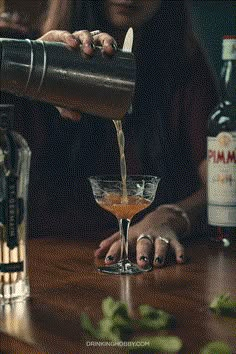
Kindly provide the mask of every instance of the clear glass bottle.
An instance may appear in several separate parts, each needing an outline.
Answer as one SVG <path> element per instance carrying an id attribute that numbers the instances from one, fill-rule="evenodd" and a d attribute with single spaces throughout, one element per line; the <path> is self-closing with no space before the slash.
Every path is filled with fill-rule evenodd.
<path id="1" fill-rule="evenodd" d="M 222 97 L 220 102 L 209 118 L 208 125 L 208 224 L 211 226 L 210 229 L 211 238 L 222 243 L 226 246 L 236 242 L 236 237 L 236 36 L 224 36 L 223 41 L 223 50 L 222 57 L 223 61 L 222 76 Z"/>
<path id="2" fill-rule="evenodd" d="M 14 116 L 14 105 L 0 105 L 0 304 L 4 304 L 22 300 L 29 296 L 29 285 L 27 268 L 26 247 L 27 219 L 27 201 L 30 163 L 31 153 L 27 143 L 21 135 L 12 130 L 12 124 Z"/>

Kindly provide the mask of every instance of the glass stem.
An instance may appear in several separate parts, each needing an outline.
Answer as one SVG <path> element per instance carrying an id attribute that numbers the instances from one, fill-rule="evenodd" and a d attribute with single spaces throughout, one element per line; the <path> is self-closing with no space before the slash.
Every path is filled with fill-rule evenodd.
<path id="1" fill-rule="evenodd" d="M 119 227 L 121 239 L 121 254 L 120 261 L 124 263 L 125 264 L 128 259 L 128 233 L 130 224 L 130 220 L 128 219 L 120 219 L 119 222 Z"/>

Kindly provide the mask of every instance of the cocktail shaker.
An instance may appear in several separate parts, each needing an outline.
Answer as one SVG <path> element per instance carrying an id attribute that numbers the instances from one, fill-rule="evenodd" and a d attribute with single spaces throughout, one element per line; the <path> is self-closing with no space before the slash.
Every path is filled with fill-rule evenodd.
<path id="1" fill-rule="evenodd" d="M 135 74 L 136 70 L 134 57 L 132 53 L 124 52 L 119 49 L 114 56 L 110 57 L 103 53 L 99 47 L 96 47 L 93 57 L 89 57 L 84 54 L 81 48 L 75 49 L 69 48 L 65 43 L 53 42 L 49 42 L 38 40 L 27 40 L 5 39 L 0 39 L 1 66 L 0 73 L 0 89 L 3 91 L 50 103 L 56 106 L 62 107 L 106 118 L 120 120 L 128 110 L 131 104 L 135 86 Z"/>

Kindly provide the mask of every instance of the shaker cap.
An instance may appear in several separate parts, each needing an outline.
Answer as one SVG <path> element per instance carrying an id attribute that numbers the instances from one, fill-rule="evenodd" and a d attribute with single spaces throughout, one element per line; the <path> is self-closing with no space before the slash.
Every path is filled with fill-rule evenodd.
<path id="1" fill-rule="evenodd" d="M 232 39 L 230 40 L 236 39 L 236 35 L 224 35 L 223 38 L 223 40 L 228 39 Z"/>
<path id="2" fill-rule="evenodd" d="M 14 114 L 14 105 L 6 104 L 0 104 L 0 129 L 11 129 L 13 124 Z"/>

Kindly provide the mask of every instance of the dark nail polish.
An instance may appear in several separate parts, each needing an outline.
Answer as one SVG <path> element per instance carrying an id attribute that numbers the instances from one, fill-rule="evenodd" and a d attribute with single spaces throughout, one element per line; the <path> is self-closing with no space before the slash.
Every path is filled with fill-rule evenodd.
<path id="1" fill-rule="evenodd" d="M 114 50 L 116 51 L 118 48 L 116 44 L 114 43 L 111 44 L 111 45 Z"/>
<path id="2" fill-rule="evenodd" d="M 141 261 L 148 262 L 149 258 L 148 260 L 148 257 L 143 255 L 144 256 L 142 256 L 138 259 Z"/>
<path id="3" fill-rule="evenodd" d="M 184 257 L 185 256 L 181 255 L 177 258 L 177 262 L 179 263 L 183 263 L 184 261 Z"/>
<path id="4" fill-rule="evenodd" d="M 114 260 L 114 256 L 110 255 L 106 257 L 106 260 L 109 261 L 113 261 Z"/>
<path id="5" fill-rule="evenodd" d="M 160 264 L 164 263 L 163 262 L 163 258 L 158 256 L 155 260 L 155 262 L 159 263 Z"/>

